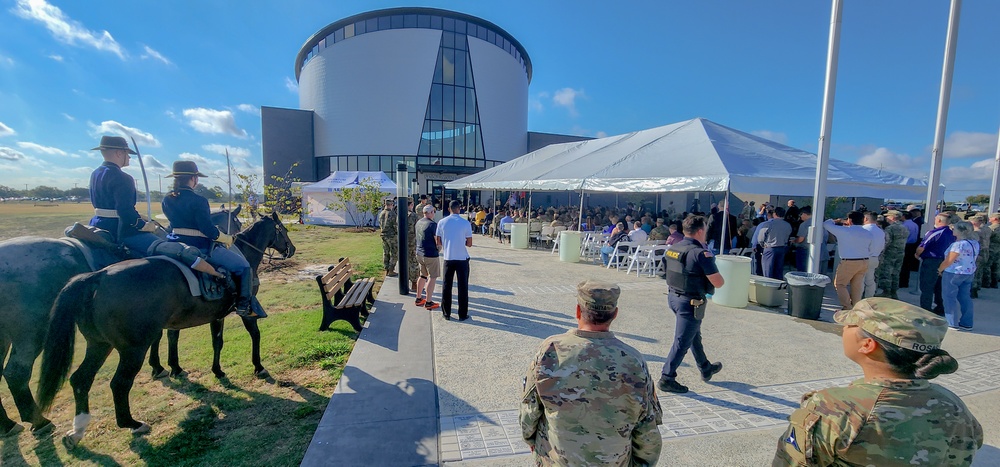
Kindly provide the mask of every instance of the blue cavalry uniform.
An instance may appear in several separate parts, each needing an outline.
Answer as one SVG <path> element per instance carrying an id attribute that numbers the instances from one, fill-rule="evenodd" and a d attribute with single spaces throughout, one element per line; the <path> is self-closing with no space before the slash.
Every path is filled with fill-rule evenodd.
<path id="1" fill-rule="evenodd" d="M 669 287 L 668 304 L 670 308 L 676 315 L 675 336 L 658 386 L 664 391 L 681 393 L 687 392 L 687 388 L 676 382 L 677 370 L 687 352 L 691 350 L 704 380 L 708 380 L 722 368 L 721 363 L 711 363 L 705 353 L 702 343 L 700 328 L 706 305 L 706 295 L 714 292 L 714 287 L 706 276 L 718 273 L 713 254 L 694 238 L 687 237 L 671 246 L 665 255 L 667 274 L 667 283 Z"/>
<path id="2" fill-rule="evenodd" d="M 199 249 L 208 256 L 207 262 L 214 266 L 223 268 L 230 272 L 236 284 L 239 295 L 236 304 L 237 315 L 250 316 L 251 301 L 253 297 L 253 278 L 250 266 L 246 259 L 239 253 L 216 245 L 216 241 L 221 241 L 220 237 L 227 237 L 211 222 L 209 205 L 207 199 L 197 194 L 189 186 L 180 186 L 169 192 L 162 202 L 163 211 L 170 222 L 171 232 L 168 236 L 169 241 L 180 242 Z M 191 161 L 175 161 L 172 176 L 184 175 L 195 176 L 205 176 L 199 172 L 195 163 Z"/>
<path id="3" fill-rule="evenodd" d="M 152 243 L 159 239 L 151 233 L 139 231 L 147 224 L 141 218 L 135 207 L 137 198 L 134 179 L 113 162 L 106 161 L 92 172 L 90 182 L 90 198 L 96 212 L 89 224 L 112 233 L 117 243 L 125 245 L 137 256 L 144 256 Z M 126 144 L 124 138 L 104 136 L 97 150 L 117 149 L 136 154 Z"/>

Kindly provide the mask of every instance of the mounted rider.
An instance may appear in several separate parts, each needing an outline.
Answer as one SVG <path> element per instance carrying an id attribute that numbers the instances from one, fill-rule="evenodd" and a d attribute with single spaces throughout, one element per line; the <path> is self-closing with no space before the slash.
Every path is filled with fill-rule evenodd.
<path id="1" fill-rule="evenodd" d="M 233 244 L 236 238 L 220 231 L 211 221 L 209 204 L 206 198 L 194 192 L 200 177 L 208 176 L 200 172 L 195 162 L 181 160 L 173 162 L 172 173 L 166 176 L 175 180 L 172 191 L 168 192 L 162 203 L 163 212 L 170 221 L 171 231 L 167 238 L 169 242 L 180 242 L 198 249 L 207 256 L 208 263 L 214 266 L 224 268 L 232 274 L 239 295 L 236 302 L 236 313 L 244 317 L 255 318 L 266 317 L 261 307 L 253 305 L 253 273 L 247 260 L 240 254 L 229 249 Z M 225 245 L 221 249 L 218 244 Z"/>
<path id="2" fill-rule="evenodd" d="M 143 256 L 152 244 L 159 239 L 154 235 L 157 225 L 148 219 L 143 219 L 135 208 L 137 196 L 134 178 L 120 169 L 129 165 L 130 155 L 136 154 L 127 144 L 125 138 L 118 136 L 102 136 L 100 145 L 92 150 L 100 150 L 105 162 L 92 172 L 90 182 L 90 200 L 95 209 L 95 215 L 88 225 L 110 232 L 115 243 L 123 245 L 139 256 Z"/>

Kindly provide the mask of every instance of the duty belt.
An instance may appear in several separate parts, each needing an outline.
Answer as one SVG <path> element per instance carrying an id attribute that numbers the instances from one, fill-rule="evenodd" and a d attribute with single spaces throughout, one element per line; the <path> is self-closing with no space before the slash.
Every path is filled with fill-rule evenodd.
<path id="1" fill-rule="evenodd" d="M 209 238 L 200 231 L 196 229 L 182 228 L 173 228 L 172 231 L 174 234 L 188 236 L 196 237 Z"/>
<path id="2" fill-rule="evenodd" d="M 106 218 L 114 218 L 116 219 L 120 217 L 115 209 L 109 209 L 95 208 L 94 210 L 96 216 Z"/>

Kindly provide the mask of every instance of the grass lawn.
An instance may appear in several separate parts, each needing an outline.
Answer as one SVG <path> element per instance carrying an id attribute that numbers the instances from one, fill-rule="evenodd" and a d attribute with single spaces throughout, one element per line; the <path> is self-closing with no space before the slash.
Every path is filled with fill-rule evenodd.
<path id="1" fill-rule="evenodd" d="M 109 384 L 117 363 L 117 353 L 113 353 L 97 376 L 90 396 L 93 420 L 81 445 L 69 453 L 60 442 L 63 433 L 71 427 L 74 409 L 71 391 L 66 383 L 48 416 L 57 425 L 54 434 L 36 438 L 24 431 L 17 438 L 0 440 L 0 465 L 168 465 L 172 466 L 299 465 L 357 337 L 352 328 L 343 321 L 335 323 L 330 332 L 317 332 L 321 316 L 320 297 L 313 277 L 339 258 L 349 256 L 361 275 L 374 276 L 381 271 L 381 245 L 377 234 L 321 227 L 290 225 L 290 236 L 297 249 L 294 259 L 266 262 L 260 267 L 262 284 L 258 296 L 272 316 L 261 322 L 263 364 L 274 377 L 270 380 L 254 379 L 250 362 L 250 340 L 238 319 L 227 319 L 222 364 L 229 380 L 219 381 L 210 372 L 212 352 L 208 326 L 182 331 L 180 342 L 181 365 L 190 373 L 184 378 L 152 380 L 148 366 L 138 376 L 130 397 L 134 417 L 151 424 L 152 433 L 139 438 L 116 426 Z M 22 235 L 59 236 L 71 222 L 85 222 L 93 212 L 87 203 L 52 206 L 0 203 L 0 240 Z M 0 383 L 0 397 L 11 418 L 18 419 L 7 385 Z M 78 334 L 73 369 L 82 359 L 86 342 Z M 166 364 L 166 338 L 159 353 Z M 35 391 L 37 377 L 30 386 Z"/>

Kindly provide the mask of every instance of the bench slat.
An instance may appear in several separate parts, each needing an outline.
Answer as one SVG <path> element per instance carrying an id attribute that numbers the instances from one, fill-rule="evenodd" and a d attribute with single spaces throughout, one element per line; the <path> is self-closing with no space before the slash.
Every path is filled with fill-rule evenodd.
<path id="1" fill-rule="evenodd" d="M 350 261 L 346 258 L 332 268 L 327 274 L 323 276 L 323 282 L 326 283 L 329 279 L 338 274 L 343 268 L 350 269 Z"/>
<path id="2" fill-rule="evenodd" d="M 361 305 L 367 297 L 368 293 L 374 284 L 374 280 L 370 278 L 362 279 L 355 283 L 345 296 L 340 303 L 336 305 L 336 308 L 347 308 Z"/>

